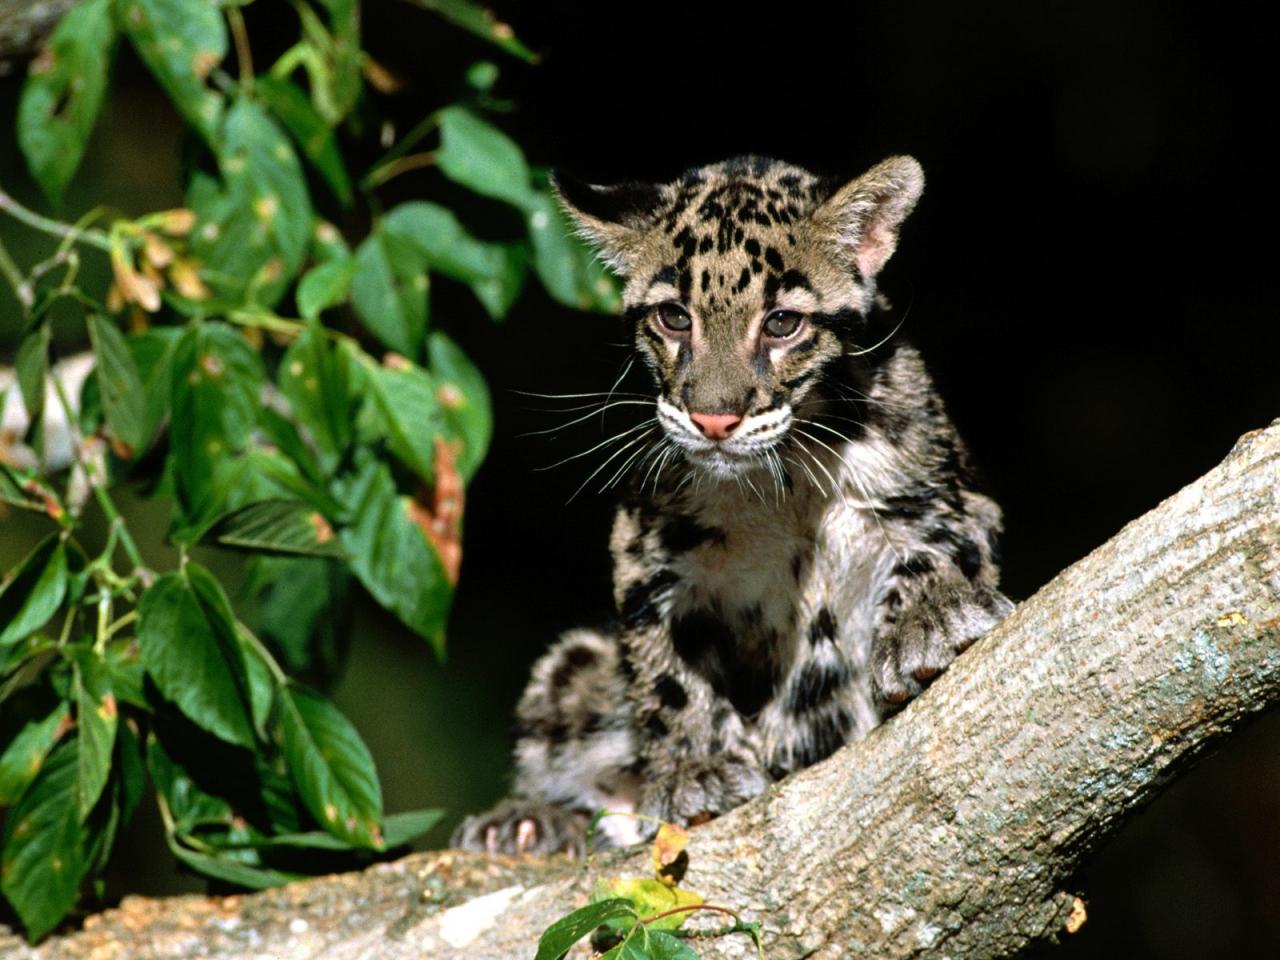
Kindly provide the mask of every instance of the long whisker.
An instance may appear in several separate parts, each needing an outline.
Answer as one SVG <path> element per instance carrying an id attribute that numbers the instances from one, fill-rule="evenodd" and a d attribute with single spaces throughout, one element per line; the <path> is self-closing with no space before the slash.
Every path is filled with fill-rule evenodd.
<path id="1" fill-rule="evenodd" d="M 628 358 L 620 374 L 611 387 L 606 397 L 606 403 L 611 399 L 619 386 L 631 370 L 635 360 L 634 354 Z"/>
<path id="2" fill-rule="evenodd" d="M 656 423 L 656 417 L 652 417 L 604 440 L 587 450 L 565 458 L 551 465 L 544 467 L 534 468 L 540 471 L 550 470 L 572 461 L 588 455 L 637 431 Z"/>
<path id="3" fill-rule="evenodd" d="M 599 492 L 606 490 L 615 485 L 628 469 L 637 459 L 651 454 L 656 445 L 646 446 L 643 445 L 638 448 L 627 458 L 610 479 L 601 487 Z"/>
<path id="4" fill-rule="evenodd" d="M 798 446 L 826 476 L 831 485 L 831 491 L 833 495 L 839 487 L 834 477 L 826 466 L 819 457 L 818 457 L 801 442 Z M 800 434 L 821 444 L 821 441 L 804 431 L 797 428 L 793 428 L 795 433 Z"/>
<path id="5" fill-rule="evenodd" d="M 862 349 L 846 354 L 846 356 L 861 356 L 869 353 L 882 346 L 895 336 L 905 322 L 910 312 L 909 305 L 895 327 L 878 342 L 870 347 Z"/>
<path id="6" fill-rule="evenodd" d="M 597 412 L 602 415 L 609 410 L 619 406 L 632 405 L 652 405 L 652 401 L 632 400 L 615 400 L 605 404 L 591 404 L 588 412 L 564 423 L 549 428 L 525 432 L 517 435 L 521 438 L 555 433 L 590 419 L 595 416 Z"/>
<path id="7" fill-rule="evenodd" d="M 645 397 L 650 395 L 632 391 L 620 392 L 615 390 L 557 394 L 526 391 L 512 388 L 508 391 L 517 395 L 541 399 L 583 399 L 603 397 L 607 398 L 613 395 L 628 397 Z"/>
<path id="8" fill-rule="evenodd" d="M 787 461 L 800 467 L 807 476 L 809 480 L 822 494 L 824 498 L 828 498 L 828 494 L 817 479 L 813 472 L 803 460 L 798 460 L 788 457 Z"/>
<path id="9" fill-rule="evenodd" d="M 651 461 L 639 485 L 642 491 L 656 468 L 660 471 L 660 466 L 670 453 L 670 448 L 676 445 L 664 434 L 657 445 L 653 448 L 656 452 Z M 656 494 L 657 485 L 655 480 L 654 490 Z"/>
<path id="10" fill-rule="evenodd" d="M 592 472 L 565 502 L 570 502 L 610 463 L 629 449 L 645 440 L 647 434 L 655 427 L 649 426 L 645 432 L 632 439 L 615 451 L 598 466 Z"/>
<path id="11" fill-rule="evenodd" d="M 830 427 L 816 420 L 796 418 L 796 422 L 826 430 L 838 437 L 841 441 L 846 443 L 851 442 L 849 437 Z M 836 454 L 843 462 L 843 458 Z M 845 466 L 849 467 L 846 461 Z M 832 450 L 833 454 L 836 451 Z"/>
<path id="12" fill-rule="evenodd" d="M 876 521 L 881 533 L 892 552 L 902 563 L 902 557 L 884 526 L 879 513 L 880 502 L 873 498 L 863 482 L 861 477 L 836 450 L 819 438 L 797 427 L 796 431 L 815 441 L 833 454 L 845 467 L 847 474 L 858 487 L 866 501 L 869 509 Z M 839 432 L 812 421 L 804 421 L 810 425 L 822 427 L 839 436 L 844 437 Z"/>
<path id="13" fill-rule="evenodd" d="M 654 478 L 653 489 L 656 494 L 660 481 L 663 470 L 674 454 L 678 453 L 678 446 L 674 443 L 669 443 L 667 449 L 660 459 L 657 471 Z M 682 482 L 679 486 L 684 486 Z"/>
<path id="14" fill-rule="evenodd" d="M 752 481 L 749 474 L 741 474 L 742 478 L 746 484 L 756 495 L 763 505 L 765 502 L 764 496 Z"/>

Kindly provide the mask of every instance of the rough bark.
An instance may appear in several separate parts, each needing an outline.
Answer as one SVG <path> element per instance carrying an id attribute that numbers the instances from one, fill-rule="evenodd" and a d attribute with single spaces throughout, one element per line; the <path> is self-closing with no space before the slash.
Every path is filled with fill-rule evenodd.
<path id="1" fill-rule="evenodd" d="M 0 77 L 11 71 L 10 59 L 34 53 L 57 22 L 68 11 L 82 0 L 0 0 Z"/>
<path id="2" fill-rule="evenodd" d="M 770 960 L 806 957 L 1002 957 L 1078 923 L 1082 904 L 1063 886 L 1096 845 L 1162 786 L 1251 716 L 1280 701 L 1280 420 L 1241 439 L 1224 463 L 1137 521 L 1044 587 L 907 709 L 867 737 L 726 817 L 692 831 L 687 885 L 763 924 Z M 14 939 L 0 945 L 2 957 L 431 958 L 512 958 L 532 956 L 538 933 L 557 916 L 582 903 L 599 877 L 648 874 L 648 852 L 617 852 L 589 864 L 484 858 L 449 851 L 417 855 L 358 874 L 324 878 L 253 896 L 128 901 L 34 951 Z M 745 936 L 699 941 L 698 949 L 707 959 L 750 956 Z"/>

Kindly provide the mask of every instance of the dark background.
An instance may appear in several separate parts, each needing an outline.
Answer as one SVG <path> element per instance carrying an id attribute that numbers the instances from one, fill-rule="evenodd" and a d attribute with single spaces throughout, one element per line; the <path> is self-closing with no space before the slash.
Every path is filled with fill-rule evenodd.
<path id="1" fill-rule="evenodd" d="M 780 157 L 824 173 L 854 175 L 890 153 L 911 152 L 923 162 L 929 184 L 881 284 L 907 317 L 901 334 L 919 345 L 1006 518 L 1004 586 L 1018 600 L 1221 459 L 1240 434 L 1280 416 L 1275 157 L 1261 145 L 1275 135 L 1274 35 L 1244 6 L 1105 2 L 821 4 L 497 3 L 498 11 L 544 59 L 534 68 L 500 57 L 407 5 L 386 0 L 366 5 L 367 48 L 409 84 L 397 107 L 407 124 L 447 100 L 470 60 L 491 55 L 504 70 L 496 92 L 517 106 L 500 120 L 538 164 L 561 165 L 588 179 L 671 178 L 685 168 L 747 151 Z M 356 607 L 351 655 L 334 695 L 367 737 L 379 762 L 391 811 L 439 803 L 458 815 L 503 793 L 509 719 L 529 664 L 557 631 L 607 614 L 609 498 L 589 490 L 565 504 L 599 458 L 540 469 L 603 439 L 599 419 L 552 437 L 518 437 L 570 418 L 512 390 L 552 393 L 608 389 L 627 356 L 617 320 L 568 312 L 532 288 L 505 324 L 492 326 L 466 296 L 439 284 L 433 319 L 456 334 L 490 377 L 497 412 L 494 448 L 470 493 L 463 574 L 445 664 L 366 604 Z M 1072 884 L 1088 900 L 1089 920 L 1060 956 L 1183 958 L 1280 955 L 1280 715 L 1259 720 L 1128 824 Z M 120 62 L 120 84 L 66 211 L 75 215 L 106 194 L 132 214 L 176 202 L 176 149 L 177 124 L 133 63 Z M 119 889 L 174 890 L 163 855 L 147 853 L 160 830 L 144 818 L 114 882 Z M 395 183 L 387 200 L 449 191 L 430 170 Z M 0 180 L 28 200 L 35 198 L 13 149 L 0 149 Z M 8 137 L 18 82 L 0 79 L 0 130 Z M 480 205 L 470 212 L 478 230 L 502 234 L 504 213 Z M 247 9 L 252 36 L 271 38 L 271 19 L 261 3 Z"/>

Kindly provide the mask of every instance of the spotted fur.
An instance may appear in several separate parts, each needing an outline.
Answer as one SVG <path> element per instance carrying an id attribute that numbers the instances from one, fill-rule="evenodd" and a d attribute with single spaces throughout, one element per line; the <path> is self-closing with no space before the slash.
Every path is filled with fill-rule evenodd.
<path id="1" fill-rule="evenodd" d="M 820 761 L 897 710 L 1012 609 L 998 589 L 999 508 L 974 488 L 968 458 L 916 351 L 892 333 L 874 279 L 896 246 L 900 225 L 920 195 L 924 177 L 915 159 L 891 157 L 847 185 L 822 179 L 791 165 L 752 156 L 694 170 L 671 184 L 594 187 L 559 178 L 556 188 L 581 229 L 625 281 L 624 300 L 637 354 L 653 373 L 656 424 L 640 445 L 632 491 L 617 512 L 611 539 L 617 623 L 612 634 L 569 633 L 538 664 L 520 707 L 514 798 L 459 828 L 458 843 L 487 849 L 582 850 L 582 826 L 592 810 L 603 808 L 689 823 L 726 812 L 792 771 Z M 635 819 L 605 818 L 604 837 L 618 844 L 641 835 Z"/>

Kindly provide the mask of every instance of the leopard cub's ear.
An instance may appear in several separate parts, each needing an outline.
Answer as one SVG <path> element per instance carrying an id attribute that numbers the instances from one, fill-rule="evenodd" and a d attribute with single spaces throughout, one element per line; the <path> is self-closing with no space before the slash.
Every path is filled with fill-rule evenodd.
<path id="1" fill-rule="evenodd" d="M 861 176 L 840 188 L 813 212 L 811 219 L 815 227 L 845 255 L 849 256 L 863 277 L 870 279 L 879 272 L 896 248 L 900 226 L 921 195 L 924 184 L 924 175 L 920 163 L 911 156 L 895 156 L 882 161 Z"/>
<path id="2" fill-rule="evenodd" d="M 610 186 L 588 184 L 557 169 L 550 174 L 551 184 L 564 209 L 575 223 L 579 233 L 598 250 L 610 267 L 621 274 L 627 274 L 644 236 L 656 221 L 663 204 L 663 191 L 659 186 L 637 182 L 627 182 Z"/>

